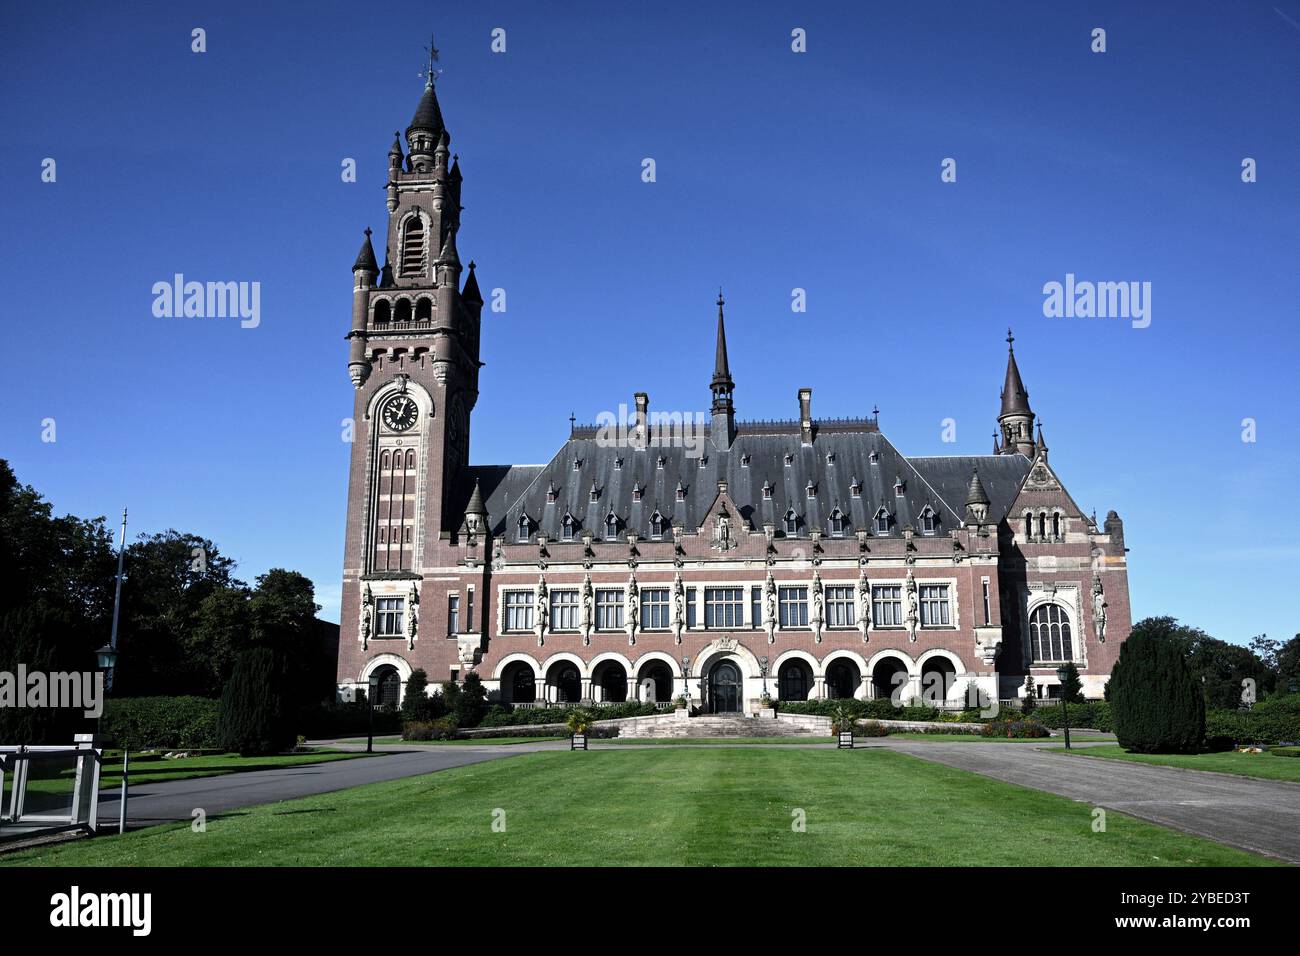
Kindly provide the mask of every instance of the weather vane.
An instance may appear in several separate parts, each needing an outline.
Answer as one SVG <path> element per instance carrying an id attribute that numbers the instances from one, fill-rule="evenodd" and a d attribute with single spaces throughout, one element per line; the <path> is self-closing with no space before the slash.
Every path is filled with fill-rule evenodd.
<path id="1" fill-rule="evenodd" d="M 424 74 L 427 86 L 432 86 L 434 81 L 434 77 L 441 74 L 442 70 L 434 68 L 434 63 L 439 61 L 439 52 L 434 41 L 434 36 L 432 33 L 429 46 L 425 48 L 428 55 L 428 66 Z"/>

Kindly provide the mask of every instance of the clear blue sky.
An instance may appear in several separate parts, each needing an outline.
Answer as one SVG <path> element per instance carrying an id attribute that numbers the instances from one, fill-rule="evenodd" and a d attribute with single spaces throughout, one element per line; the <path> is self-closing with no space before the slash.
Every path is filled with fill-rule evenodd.
<path id="1" fill-rule="evenodd" d="M 0 17 L 0 166 L 5 395 L 0 407 L 0 452 L 62 512 L 112 516 L 129 503 L 135 532 L 176 528 L 213 537 L 249 580 L 274 565 L 299 569 L 316 581 L 325 616 L 336 620 L 348 462 L 339 423 L 353 408 L 346 367 L 352 264 L 364 227 L 382 228 L 386 149 L 414 112 L 428 31 L 442 50 L 441 102 L 465 176 L 461 256 L 477 260 L 483 289 L 505 288 L 509 311 L 485 319 L 483 372 L 470 453 L 476 463 L 545 462 L 566 436 L 570 410 L 587 422 L 644 388 L 656 409 L 706 409 L 716 287 L 725 286 L 737 409 L 742 417 L 793 417 L 798 386 L 813 386 L 816 416 L 860 415 L 879 403 L 883 430 L 906 454 L 983 454 L 990 448 L 1010 324 L 1033 406 L 1045 423 L 1053 463 L 1084 510 L 1116 508 L 1127 522 L 1134 617 L 1166 612 L 1228 640 L 1295 634 L 1300 538 L 1296 381 L 1300 284 L 1300 2 L 656 4 L 169 3 L 8 3 Z M 150 288 L 178 272 L 194 279 L 261 282 L 261 326 L 242 330 L 235 320 L 154 318 Z M 1084 280 L 1152 282 L 1152 322 L 1044 317 L 1042 285 L 1069 272 Z M 1258 160 L 1258 183 L 1241 183 L 1242 158 Z M 958 182 L 939 182 L 944 157 L 957 159 Z M 208 53 L 190 52 L 192 28 L 206 29 Z M 792 288 L 807 289 L 808 312 L 791 312 Z M 1095 26 L 1107 29 L 1107 53 L 1089 51 Z M 807 54 L 790 51 L 793 28 L 807 29 Z M 505 29 L 507 53 L 490 52 L 490 30 Z M 57 183 L 40 182 L 43 158 L 57 160 Z M 657 183 L 641 182 L 642 158 L 657 160 Z M 341 182 L 343 158 L 357 159 L 358 182 Z M 57 442 L 41 442 L 42 419 L 56 419 Z M 1257 420 L 1258 441 L 1240 440 L 1245 417 Z M 957 420 L 957 443 L 940 440 L 946 417 Z"/>

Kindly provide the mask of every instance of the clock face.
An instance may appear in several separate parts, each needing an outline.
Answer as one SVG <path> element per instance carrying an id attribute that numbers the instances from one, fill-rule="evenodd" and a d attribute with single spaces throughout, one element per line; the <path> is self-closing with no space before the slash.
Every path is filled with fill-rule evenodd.
<path id="1" fill-rule="evenodd" d="M 386 426 L 394 431 L 402 432 L 408 430 L 416 423 L 418 416 L 418 408 L 416 404 L 409 396 L 396 396 L 385 404 L 382 413 L 382 421 Z"/>

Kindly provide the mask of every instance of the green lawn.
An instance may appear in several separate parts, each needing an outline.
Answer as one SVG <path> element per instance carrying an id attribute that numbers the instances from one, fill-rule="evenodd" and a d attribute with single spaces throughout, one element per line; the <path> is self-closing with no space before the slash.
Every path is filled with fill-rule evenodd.
<path id="1" fill-rule="evenodd" d="M 985 737 L 974 734 L 928 734 L 913 732 L 890 733 L 889 738 L 912 740 L 952 742 L 1009 743 L 1034 744 L 1045 745 L 1064 738 L 1059 737 L 1043 738 L 1023 738 Z M 1071 742 L 1101 742 L 1113 740 L 1109 737 L 1079 735 L 1071 733 Z"/>
<path id="2" fill-rule="evenodd" d="M 1266 751 L 1259 754 L 1228 752 L 1183 755 L 1177 754 L 1138 754 L 1125 752 L 1119 745 L 1100 747 L 1092 747 L 1076 752 L 1081 755 L 1092 756 L 1197 770 L 1207 770 L 1265 779 L 1300 782 L 1300 758 L 1277 756 Z M 1050 748 L 1064 753 L 1065 748 Z"/>
<path id="3" fill-rule="evenodd" d="M 567 736 L 548 736 L 544 737 L 486 737 L 474 739 L 411 741 L 404 740 L 400 737 L 387 737 L 375 740 L 375 744 L 396 745 L 440 746 L 455 745 L 512 745 L 563 740 L 569 740 Z"/>
<path id="4" fill-rule="evenodd" d="M 835 738 L 810 735 L 806 737 L 740 737 L 718 738 L 628 738 L 590 739 L 589 746 L 594 747 L 602 745 L 684 745 L 739 746 L 778 744 L 830 744 L 835 742 Z"/>
<path id="5" fill-rule="evenodd" d="M 284 865 L 288 866 L 467 865 L 1022 865 L 1029 859 L 1072 865 L 1270 865 L 1273 861 L 1111 812 L 1105 833 L 1093 833 L 1091 806 L 879 749 L 849 751 L 726 747 L 542 752 L 211 817 L 203 834 L 184 823 L 46 847 L 0 858 L 3 865 Z M 493 820 L 505 820 L 504 833 L 493 829 Z M 806 831 L 795 832 L 801 814 Z"/>

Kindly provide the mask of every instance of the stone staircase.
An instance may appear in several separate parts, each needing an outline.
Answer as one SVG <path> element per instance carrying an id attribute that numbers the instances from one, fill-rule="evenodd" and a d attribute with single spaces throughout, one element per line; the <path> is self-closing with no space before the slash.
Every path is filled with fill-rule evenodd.
<path id="1" fill-rule="evenodd" d="M 679 717 L 675 712 L 661 715 L 618 719 L 606 723 L 619 726 L 619 738 L 751 738 L 774 737 L 807 738 L 832 736 L 830 718 L 810 715 L 778 714 L 774 719 L 738 714 L 700 715 L 688 718 Z"/>

